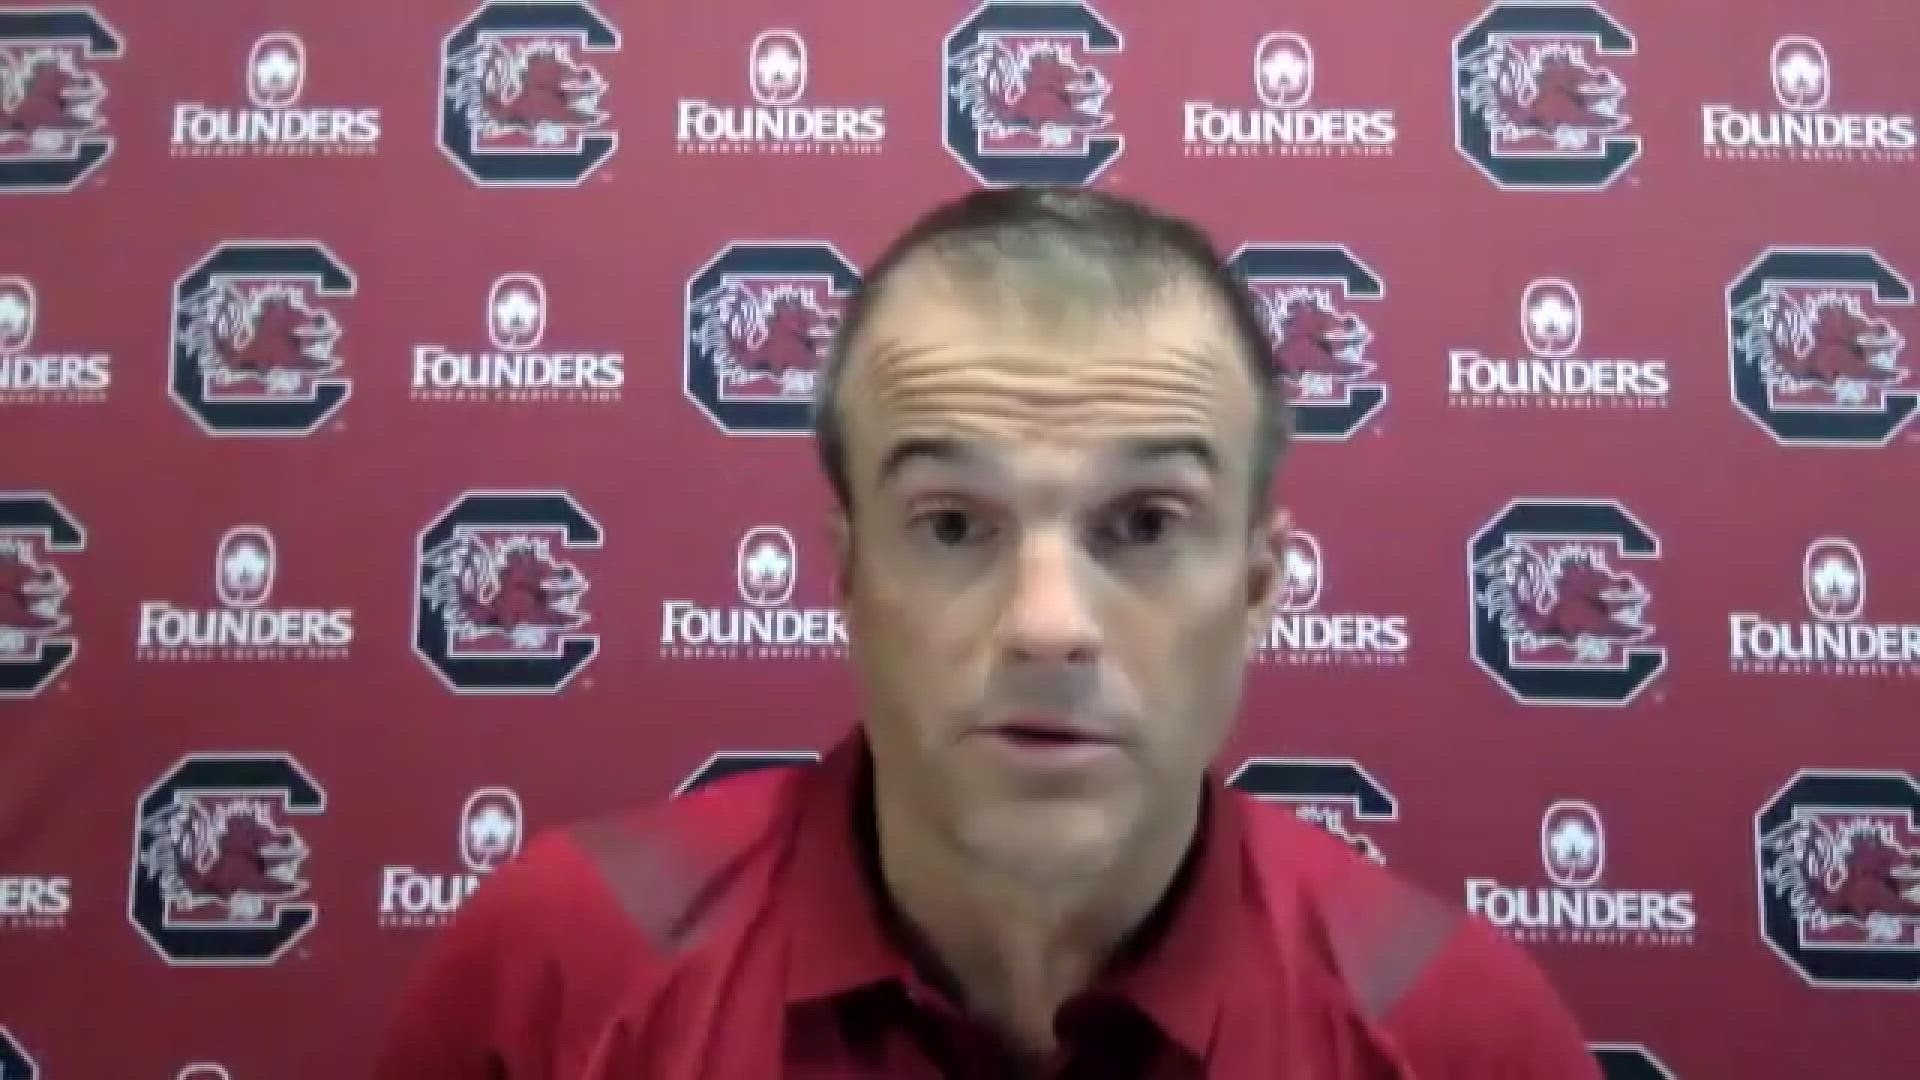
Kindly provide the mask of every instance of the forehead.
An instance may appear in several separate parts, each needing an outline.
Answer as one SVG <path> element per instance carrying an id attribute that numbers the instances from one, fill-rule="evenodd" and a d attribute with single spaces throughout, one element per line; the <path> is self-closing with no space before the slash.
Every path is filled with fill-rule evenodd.
<path id="1" fill-rule="evenodd" d="M 920 437 L 962 439 L 999 453 L 1046 449 L 1097 452 L 1146 438 L 1201 439 L 1227 464 L 1245 455 L 1257 410 L 1255 388 L 1226 306 L 1196 283 L 1175 282 L 1144 299 L 1123 303 L 1096 289 L 1052 292 L 1020 278 L 986 283 L 960 282 L 937 270 L 904 267 L 882 297 L 854 348 L 839 404 L 851 454 L 863 473 L 895 441 Z"/>

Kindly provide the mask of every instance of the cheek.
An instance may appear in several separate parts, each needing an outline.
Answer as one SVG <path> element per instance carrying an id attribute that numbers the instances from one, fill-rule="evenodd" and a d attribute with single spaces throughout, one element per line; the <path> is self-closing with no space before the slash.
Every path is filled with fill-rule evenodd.
<path id="1" fill-rule="evenodd" d="M 1230 589 L 1213 587 L 1189 596 L 1180 606 L 1179 617 L 1171 617 L 1165 608 L 1150 612 L 1141 628 L 1144 647 L 1137 657 L 1151 683 L 1138 689 L 1149 697 L 1148 708 L 1169 718 L 1164 737 L 1184 743 L 1206 743 L 1217 739 L 1232 722 L 1244 670 L 1247 616 L 1241 598 Z"/>
<path id="2" fill-rule="evenodd" d="M 870 647 L 889 652 L 911 652 L 911 646 L 924 632 L 927 599 L 924 588 L 916 588 L 911 576 L 902 574 L 890 567 L 869 562 L 857 568 L 855 581 L 849 601 L 850 629 L 855 628 L 867 639 Z"/>
<path id="3" fill-rule="evenodd" d="M 925 580 L 887 569 L 861 566 L 848 599 L 847 621 L 853 646 L 872 676 L 908 691 L 925 691 L 935 680 L 958 678 L 964 666 L 969 616 Z"/>

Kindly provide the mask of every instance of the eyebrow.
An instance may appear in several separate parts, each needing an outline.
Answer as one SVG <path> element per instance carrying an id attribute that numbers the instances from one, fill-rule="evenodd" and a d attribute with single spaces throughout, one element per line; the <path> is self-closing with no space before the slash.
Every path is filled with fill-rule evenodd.
<path id="1" fill-rule="evenodd" d="M 980 454 L 972 445 L 958 439 L 946 438 L 917 437 L 903 440 L 893 445 L 882 461 L 880 472 L 880 484 L 885 485 L 891 482 L 913 462 L 921 460 L 962 465 L 977 465 L 980 461 Z"/>
<path id="2" fill-rule="evenodd" d="M 1123 445 L 1123 457 L 1131 463 L 1155 463 L 1160 461 L 1186 458 L 1198 465 L 1211 477 L 1217 477 L 1221 471 L 1220 459 L 1212 444 L 1203 438 L 1188 436 L 1148 437 L 1129 440 Z"/>
<path id="3" fill-rule="evenodd" d="M 918 437 L 903 440 L 895 444 L 884 457 L 880 471 L 880 481 L 883 486 L 892 481 L 913 462 L 922 460 L 977 468 L 984 460 L 977 447 L 966 441 L 950 438 Z M 1120 446 L 1119 457 L 1129 464 L 1152 464 L 1164 461 L 1186 459 L 1198 465 L 1212 478 L 1217 478 L 1221 471 L 1220 459 L 1212 444 L 1203 438 L 1188 436 L 1144 437 L 1125 440 Z"/>

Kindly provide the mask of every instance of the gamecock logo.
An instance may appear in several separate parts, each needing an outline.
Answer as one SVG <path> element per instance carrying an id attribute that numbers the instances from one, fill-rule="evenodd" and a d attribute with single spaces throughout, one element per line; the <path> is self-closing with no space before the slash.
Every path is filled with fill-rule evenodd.
<path id="1" fill-rule="evenodd" d="M 101 60 L 119 59 L 123 52 L 120 34 L 89 5 L 0 11 L 0 192 L 68 192 L 101 166 L 112 152 L 115 139 L 106 133 L 107 121 L 101 110 L 107 94 L 106 82 L 91 66 Z"/>
<path id="2" fill-rule="evenodd" d="M 1355 313 L 1337 310 L 1329 290 L 1295 287 L 1263 295 L 1264 312 L 1271 337 L 1275 340 L 1274 355 L 1279 371 L 1306 397 L 1329 397 L 1337 387 L 1372 373 L 1376 367 L 1363 356 L 1374 335 Z"/>
<path id="3" fill-rule="evenodd" d="M 1351 303 L 1379 301 L 1386 295 L 1383 280 L 1344 245 L 1293 245 L 1245 244 L 1235 251 L 1229 264 L 1253 292 L 1270 336 L 1277 376 L 1283 380 L 1295 421 L 1295 435 L 1306 440 L 1346 440 L 1380 409 L 1387 399 L 1387 387 L 1373 376 L 1379 366 L 1369 355 L 1375 335 Z"/>
<path id="4" fill-rule="evenodd" d="M 335 348 L 342 331 L 326 301 L 355 295 L 355 276 L 325 245 L 314 242 L 233 241 L 220 244 L 175 283 L 169 396 L 209 435 L 292 436 L 309 434 L 337 412 L 351 394 L 351 380 L 336 376 L 344 361 Z"/>
<path id="5" fill-rule="evenodd" d="M 1623 111 L 1624 83 L 1602 63 L 1608 57 L 1635 55 L 1635 39 L 1598 4 L 1537 0 L 1498 0 L 1454 41 L 1456 148 L 1502 190 L 1599 190 L 1608 187 L 1640 155 L 1641 139 L 1625 134 L 1631 123 Z"/>
<path id="6" fill-rule="evenodd" d="M 1385 863 L 1385 856 L 1370 833 L 1354 826 L 1398 821 L 1397 800 L 1369 771 L 1352 759 L 1254 757 L 1248 759 L 1227 778 L 1226 785 L 1265 801 L 1290 804 L 1302 820 L 1316 824 L 1372 862 Z"/>
<path id="7" fill-rule="evenodd" d="M 1735 405 L 1782 444 L 1816 446 L 1883 446 L 1913 418 L 1920 392 L 1899 389 L 1910 377 L 1901 356 L 1907 340 L 1876 305 L 1912 305 L 1913 287 L 1889 264 L 1871 250 L 1768 248 L 1730 285 L 1727 296 L 1728 336 L 1732 395 Z"/>
<path id="8" fill-rule="evenodd" d="M 612 156 L 619 139 L 601 102 L 609 86 L 589 54 L 607 54 L 620 48 L 620 34 L 591 3 L 542 0 L 489 0 L 446 38 L 442 50 L 440 148 L 476 184 L 482 186 L 576 186 Z"/>
<path id="9" fill-rule="evenodd" d="M 190 301 L 183 313 L 189 321 L 183 331 L 185 345 L 212 383 L 223 388 L 248 380 L 262 384 L 268 393 L 289 394 L 339 369 L 341 361 L 333 352 L 340 331 L 331 313 L 311 306 L 305 290 L 294 286 L 272 284 L 248 288 L 227 285 L 212 289 Z"/>
<path id="10" fill-rule="evenodd" d="M 1106 106 L 1112 86 L 1096 64 L 1097 57 L 1119 52 L 1124 47 L 1118 30 L 1085 3 L 990 2 L 980 5 L 944 39 L 943 138 L 948 151 L 980 185 L 1089 184 L 1118 158 L 1124 146 Z"/>
<path id="11" fill-rule="evenodd" d="M 1909 773 L 1888 771 L 1802 770 L 1770 799 L 1754 820 L 1761 929 L 1771 948 L 1810 985 L 1834 987 L 1920 987 L 1920 786 Z"/>
<path id="12" fill-rule="evenodd" d="M 76 657 L 80 642 L 68 632 L 72 619 L 65 606 L 71 589 L 67 577 L 46 555 L 84 551 L 87 535 L 77 519 L 48 492 L 0 492 L 0 699 L 27 698 L 40 693 Z"/>
<path id="13" fill-rule="evenodd" d="M 842 309 L 860 283 L 857 272 L 832 244 L 819 241 L 731 242 L 689 279 L 686 289 L 683 393 L 722 431 L 734 435 L 797 434 L 809 432 L 816 384 L 838 328 Z"/>
<path id="14" fill-rule="evenodd" d="M 309 931 L 317 917 L 304 867 L 310 849 L 295 826 L 295 818 L 325 811 L 325 794 L 303 767 L 288 754 L 204 754 L 185 755 L 164 777 L 143 793 L 137 807 L 129 911 L 131 924 L 169 964 L 179 966 L 254 966 L 272 964 Z"/>
<path id="15" fill-rule="evenodd" d="M 566 553 L 602 547 L 602 527 L 568 494 L 560 492 L 470 492 L 460 497 L 419 536 L 414 650 L 455 693 L 555 693 L 565 686 L 599 651 L 599 634 L 581 632 L 591 616 L 581 608 L 589 581 Z"/>
<path id="16" fill-rule="evenodd" d="M 1615 559 L 1654 559 L 1660 554 L 1658 539 L 1625 508 L 1613 502 L 1536 499 L 1511 502 L 1472 538 L 1468 549 L 1473 650 L 1476 663 L 1522 704 L 1625 706 L 1666 666 L 1666 648 L 1647 644 L 1655 631 L 1645 616 L 1651 593 L 1632 572 L 1614 567 Z"/>
<path id="17" fill-rule="evenodd" d="M 554 637 L 575 630 L 589 618 L 579 607 L 588 583 L 575 566 L 555 558 L 549 537 L 519 534 L 486 538 L 461 533 L 430 551 L 425 559 L 430 572 L 428 600 L 446 619 L 455 642 L 469 642 L 490 636 L 503 637 L 520 648 L 545 649 Z"/>
<path id="18" fill-rule="evenodd" d="M 1525 542 L 1510 542 L 1481 565 L 1490 580 L 1482 601 L 1500 620 L 1502 631 L 1525 648 L 1557 644 L 1570 648 L 1579 659 L 1604 659 L 1618 641 L 1643 641 L 1652 631 L 1642 618 L 1649 596 L 1640 583 L 1629 574 L 1612 571 L 1600 549 L 1578 543 L 1538 546 Z"/>
<path id="19" fill-rule="evenodd" d="M 1860 295 L 1830 289 L 1793 299 L 1780 290 L 1767 290 L 1736 312 L 1748 328 L 1739 345 L 1760 368 L 1765 381 L 1787 394 L 1798 394 L 1817 388 L 1828 393 L 1836 404 L 1851 405 L 1864 403 L 1887 385 L 1905 380 L 1908 372 L 1898 366 L 1898 357 L 1906 342 L 1888 321 L 1864 312 Z"/>

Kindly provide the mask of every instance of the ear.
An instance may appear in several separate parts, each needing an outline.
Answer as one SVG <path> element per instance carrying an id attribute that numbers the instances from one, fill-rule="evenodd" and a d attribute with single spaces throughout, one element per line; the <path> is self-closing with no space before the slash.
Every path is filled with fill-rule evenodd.
<path id="1" fill-rule="evenodd" d="M 1273 612 L 1283 580 L 1281 553 L 1285 552 L 1290 530 L 1290 515 L 1285 508 L 1275 508 L 1266 521 L 1256 526 L 1251 537 L 1246 584 L 1248 646 L 1255 649 L 1267 636 Z"/>
<path id="2" fill-rule="evenodd" d="M 853 546 L 851 522 L 845 509 L 837 508 L 831 512 L 827 522 L 827 530 L 834 557 L 833 589 L 836 606 L 844 611 L 850 598 L 853 570 Z"/>

